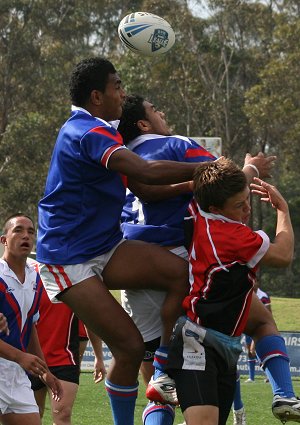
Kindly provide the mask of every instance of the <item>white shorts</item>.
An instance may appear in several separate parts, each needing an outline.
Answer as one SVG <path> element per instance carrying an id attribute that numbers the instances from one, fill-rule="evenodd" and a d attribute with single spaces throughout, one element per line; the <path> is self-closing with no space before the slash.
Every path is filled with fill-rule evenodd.
<path id="1" fill-rule="evenodd" d="M 133 320 L 140 332 L 145 342 L 151 341 L 161 336 L 162 332 L 162 324 L 160 312 L 166 295 L 165 291 L 152 290 L 148 289 L 142 289 L 138 290 L 134 289 L 135 290 L 121 290 L 121 302 L 123 307 Z M 170 250 L 171 252 L 187 260 L 188 260 L 188 253 L 185 247 L 181 246 Z"/>
<path id="2" fill-rule="evenodd" d="M 30 381 L 24 369 L 16 363 L 0 358 L 0 414 L 14 413 L 19 414 L 38 413 L 39 411 L 31 386 Z"/>
<path id="3" fill-rule="evenodd" d="M 39 273 L 49 298 L 54 303 L 59 302 L 56 296 L 66 289 L 71 287 L 93 276 L 98 275 L 101 279 L 103 270 L 119 245 L 125 241 L 123 238 L 119 243 L 114 246 L 110 251 L 94 258 L 84 263 L 72 265 L 55 265 L 39 263 Z"/>

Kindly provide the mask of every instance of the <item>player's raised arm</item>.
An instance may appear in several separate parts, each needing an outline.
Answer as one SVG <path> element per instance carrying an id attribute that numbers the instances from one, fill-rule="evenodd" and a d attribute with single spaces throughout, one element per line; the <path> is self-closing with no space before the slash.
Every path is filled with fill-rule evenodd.
<path id="1" fill-rule="evenodd" d="M 276 187 L 258 178 L 254 178 L 254 183 L 250 183 L 251 191 L 261 197 L 261 201 L 271 203 L 272 207 L 277 210 L 277 217 L 276 236 L 274 242 L 270 244 L 270 246 L 260 263 L 275 267 L 286 267 L 292 262 L 294 251 L 294 234 L 290 217 L 288 205 L 286 201 Z"/>

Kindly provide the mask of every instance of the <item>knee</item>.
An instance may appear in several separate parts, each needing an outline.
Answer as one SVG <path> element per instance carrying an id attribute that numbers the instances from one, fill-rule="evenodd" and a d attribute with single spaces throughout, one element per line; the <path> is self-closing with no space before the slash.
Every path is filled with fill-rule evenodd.
<path id="1" fill-rule="evenodd" d="M 57 425 L 60 425 L 67 424 L 67 425 L 71 424 L 72 407 L 66 405 L 62 405 L 57 408 L 53 409 L 52 414 L 54 423 Z"/>
<path id="2" fill-rule="evenodd" d="M 134 363 L 140 365 L 142 361 L 144 356 L 145 348 L 143 340 L 141 336 L 138 338 L 136 337 L 132 338 L 128 338 L 126 342 L 123 346 L 115 347 L 117 348 L 112 348 L 112 351 L 115 361 L 119 363 L 130 364 Z"/>

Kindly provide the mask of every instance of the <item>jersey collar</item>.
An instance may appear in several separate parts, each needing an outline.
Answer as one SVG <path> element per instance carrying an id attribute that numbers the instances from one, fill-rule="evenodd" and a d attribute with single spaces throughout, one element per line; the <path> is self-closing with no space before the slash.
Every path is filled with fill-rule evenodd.
<path id="1" fill-rule="evenodd" d="M 117 125 L 115 121 L 113 121 L 110 123 L 98 117 L 94 116 L 94 118 L 100 121 L 106 125 L 107 126 L 112 127 L 116 129 L 119 123 L 119 121 L 118 121 Z M 74 112 L 79 111 L 87 114 L 91 116 L 92 116 L 92 114 L 84 108 L 73 105 L 71 107 L 71 111 Z"/>

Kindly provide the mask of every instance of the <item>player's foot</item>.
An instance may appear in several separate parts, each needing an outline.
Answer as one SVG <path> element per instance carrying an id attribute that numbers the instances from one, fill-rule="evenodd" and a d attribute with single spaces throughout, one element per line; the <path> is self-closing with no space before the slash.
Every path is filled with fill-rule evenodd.
<path id="1" fill-rule="evenodd" d="M 300 422 L 300 399 L 296 397 L 289 398 L 285 398 L 278 395 L 275 395 L 273 399 L 272 408 L 273 415 L 283 423 L 290 421 L 296 422 Z"/>
<path id="2" fill-rule="evenodd" d="M 146 390 L 146 396 L 149 400 L 167 404 L 176 405 L 180 404 L 178 402 L 175 384 L 174 380 L 170 378 L 167 374 L 162 372 L 154 378 L 153 375 L 151 379 Z"/>
<path id="3" fill-rule="evenodd" d="M 254 383 L 255 381 L 250 378 L 249 377 L 246 381 L 245 379 L 245 383 Z"/>
<path id="4" fill-rule="evenodd" d="M 240 408 L 242 409 L 237 410 L 233 410 L 233 425 L 246 425 L 246 416 L 244 407 Z"/>
<path id="5" fill-rule="evenodd" d="M 265 378 L 264 381 L 265 383 L 269 383 L 269 379 L 267 378 Z"/>

